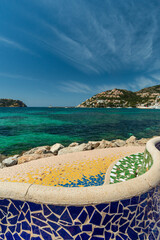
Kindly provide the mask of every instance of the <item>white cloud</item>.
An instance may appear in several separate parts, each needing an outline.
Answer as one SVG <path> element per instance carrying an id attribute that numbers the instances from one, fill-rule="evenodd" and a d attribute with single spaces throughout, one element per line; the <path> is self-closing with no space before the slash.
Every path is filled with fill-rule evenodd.
<path id="1" fill-rule="evenodd" d="M 148 77 L 140 76 L 142 77 L 138 77 L 135 81 L 134 83 L 130 83 L 129 85 L 133 92 L 134 91 L 135 91 L 143 89 L 143 88 L 153 86 L 157 84 L 158 83 L 154 80 Z"/>
<path id="2" fill-rule="evenodd" d="M 25 47 L 19 43 L 4 37 L 0 36 L 0 44 L 6 45 L 7 46 L 12 47 L 21 51 L 28 52 L 26 53 L 34 54 L 31 50 Z"/>
<path id="3" fill-rule="evenodd" d="M 92 89 L 86 84 L 85 84 L 79 82 L 73 81 L 70 81 L 66 82 L 62 82 L 60 86 L 59 85 L 60 90 L 67 92 L 80 93 L 87 93 L 92 92 Z"/>
<path id="4" fill-rule="evenodd" d="M 20 79 L 26 80 L 33 81 L 37 81 L 39 80 L 34 78 L 21 75 L 14 74 L 10 74 L 2 72 L 0 72 L 0 76 L 7 78 L 18 79 L 22 80 Z"/>

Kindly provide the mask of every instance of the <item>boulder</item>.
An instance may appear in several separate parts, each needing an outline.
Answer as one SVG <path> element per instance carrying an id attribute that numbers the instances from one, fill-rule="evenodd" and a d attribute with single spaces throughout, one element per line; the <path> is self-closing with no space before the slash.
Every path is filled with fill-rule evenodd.
<path id="1" fill-rule="evenodd" d="M 136 143 L 136 137 L 134 136 L 132 136 L 126 140 L 126 144 L 132 144 Z"/>
<path id="2" fill-rule="evenodd" d="M 100 141 L 100 143 L 98 147 L 97 148 L 99 149 L 106 148 L 110 146 L 111 142 L 103 139 L 104 140 Z"/>
<path id="3" fill-rule="evenodd" d="M 52 147 L 51 145 L 50 151 L 55 155 L 57 155 L 59 150 L 64 148 L 65 147 L 61 144 L 58 143 L 54 144 Z"/>
<path id="4" fill-rule="evenodd" d="M 0 162 L 1 162 L 5 159 L 8 157 L 2 154 L 0 154 Z"/>
<path id="5" fill-rule="evenodd" d="M 75 142 L 71 143 L 68 147 L 74 147 L 79 145 L 79 143 Z"/>
<path id="6" fill-rule="evenodd" d="M 92 148 L 90 149 L 95 149 L 96 148 L 100 145 L 100 141 L 89 141 L 88 143 L 88 147 Z"/>
<path id="7" fill-rule="evenodd" d="M 36 154 L 44 154 L 51 153 L 50 148 L 50 146 L 40 146 L 42 147 L 37 147 L 32 149 L 28 151 L 23 153 L 23 155 Z"/>
<path id="8" fill-rule="evenodd" d="M 88 150 L 89 146 L 86 144 L 84 143 L 77 146 L 73 147 L 68 147 L 61 149 L 58 153 L 58 155 L 60 155 L 68 153 L 78 152 Z"/>
<path id="9" fill-rule="evenodd" d="M 3 163 L 1 161 L 0 165 L 0 169 L 1 169 L 5 167 Z"/>
<path id="10" fill-rule="evenodd" d="M 115 142 L 114 142 L 116 147 L 122 147 L 127 143 L 125 141 L 120 139 L 116 139 Z"/>
<path id="11" fill-rule="evenodd" d="M 34 160 L 41 159 L 39 158 L 44 158 L 53 156 L 53 154 L 51 153 L 47 153 L 49 154 L 34 154 L 22 155 L 22 156 L 18 158 L 18 164 L 24 163 L 27 162 Z"/>
<path id="12" fill-rule="evenodd" d="M 7 167 L 9 167 L 17 164 L 18 163 L 18 159 L 19 155 L 14 155 L 14 156 L 7 158 L 2 161 L 2 164 Z"/>
<path id="13" fill-rule="evenodd" d="M 140 145 L 146 145 L 146 144 L 149 140 L 149 138 L 142 138 L 139 140 L 137 140 L 137 143 Z"/>

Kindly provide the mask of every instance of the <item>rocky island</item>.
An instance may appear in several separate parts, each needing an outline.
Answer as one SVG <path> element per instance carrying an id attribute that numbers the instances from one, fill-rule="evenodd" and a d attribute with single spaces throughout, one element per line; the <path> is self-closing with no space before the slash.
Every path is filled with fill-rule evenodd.
<path id="1" fill-rule="evenodd" d="M 27 105 L 23 103 L 23 102 L 19 100 L 7 99 L 0 99 L 0 107 L 27 107 Z"/>
<path id="2" fill-rule="evenodd" d="M 97 94 L 78 105 L 77 107 L 95 108 L 120 107 L 124 108 L 133 107 L 139 108 L 142 107 L 152 107 L 156 104 L 154 103 L 160 104 L 160 97 L 159 99 L 160 93 L 160 85 L 156 85 L 156 86 L 146 88 L 139 90 L 141 91 L 134 92 L 123 89 L 118 89 L 108 90 Z"/>

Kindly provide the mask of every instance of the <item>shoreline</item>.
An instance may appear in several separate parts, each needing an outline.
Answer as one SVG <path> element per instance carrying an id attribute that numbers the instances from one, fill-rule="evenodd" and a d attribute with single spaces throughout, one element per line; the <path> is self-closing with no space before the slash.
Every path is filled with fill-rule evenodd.
<path id="1" fill-rule="evenodd" d="M 22 151 L 22 153 L 20 154 L 10 156 L 6 156 L 2 154 L 0 154 L 0 168 L 8 167 L 12 166 L 26 162 L 28 162 L 39 159 L 53 156 L 62 155 L 70 153 L 73 153 L 85 151 L 98 149 L 113 148 L 117 147 L 140 146 L 145 146 L 146 144 L 151 138 L 144 138 L 138 139 L 134 136 L 132 136 L 126 140 L 116 139 L 111 141 L 105 140 L 104 139 L 100 141 L 90 141 L 87 143 L 83 143 L 73 142 L 67 146 L 65 146 L 59 143 L 57 143 L 51 146 L 47 145 L 48 146 L 39 146 L 31 149 L 27 151 Z"/>

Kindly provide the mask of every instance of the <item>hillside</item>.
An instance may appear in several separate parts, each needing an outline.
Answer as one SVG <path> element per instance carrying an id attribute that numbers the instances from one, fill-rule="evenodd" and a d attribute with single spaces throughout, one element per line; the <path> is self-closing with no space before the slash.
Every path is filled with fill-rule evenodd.
<path id="1" fill-rule="evenodd" d="M 6 99 L 0 99 L 0 107 L 27 107 L 26 104 L 25 104 L 21 101 L 20 100 Z"/>
<path id="2" fill-rule="evenodd" d="M 160 85 L 159 85 L 151 87 L 142 89 L 140 91 L 134 92 L 122 89 L 117 89 L 109 90 L 99 93 L 88 99 L 76 107 L 98 108 L 115 107 L 138 107 L 153 106 L 155 103 L 157 97 L 160 96 Z M 158 103 L 160 103 L 160 99 L 157 99 Z"/>

